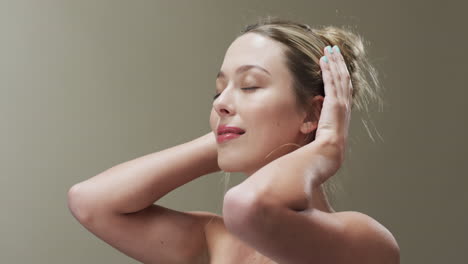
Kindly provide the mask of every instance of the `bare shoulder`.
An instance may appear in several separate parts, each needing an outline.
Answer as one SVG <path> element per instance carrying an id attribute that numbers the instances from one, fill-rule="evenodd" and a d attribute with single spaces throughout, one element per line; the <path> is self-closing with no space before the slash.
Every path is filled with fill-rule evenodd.
<path id="1" fill-rule="evenodd" d="M 345 236 L 348 241 L 349 251 L 356 263 L 365 263 L 361 261 L 364 259 L 371 261 L 368 263 L 399 264 L 400 262 L 400 249 L 396 240 L 392 233 L 384 226 L 372 217 L 362 213 L 354 211 L 346 211 L 342 212 L 332 213 L 345 224 Z"/>
<path id="2" fill-rule="evenodd" d="M 222 217 L 214 213 L 203 211 L 186 211 L 185 213 L 191 216 L 197 222 L 199 226 L 203 227 L 205 242 L 202 250 L 198 252 L 197 256 L 193 256 L 190 263 L 198 263 L 202 264 L 211 263 L 212 255 L 215 249 L 214 247 L 216 241 L 212 241 L 215 237 L 213 234 L 215 230 L 213 230 L 217 223 L 222 222 Z"/>

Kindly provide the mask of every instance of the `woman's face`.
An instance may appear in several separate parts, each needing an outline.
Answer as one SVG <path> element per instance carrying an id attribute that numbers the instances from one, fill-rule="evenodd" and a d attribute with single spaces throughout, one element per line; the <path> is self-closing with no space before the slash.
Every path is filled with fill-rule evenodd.
<path id="1" fill-rule="evenodd" d="M 301 132 L 300 128 L 306 115 L 298 110 L 292 86 L 292 78 L 285 65 L 281 44 L 275 41 L 255 33 L 248 33 L 239 37 L 231 44 L 226 53 L 220 71 L 216 80 L 216 94 L 220 94 L 213 102 L 213 106 L 210 117 L 210 125 L 213 132 L 218 136 L 218 127 L 222 125 L 233 126 L 243 129 L 245 133 L 235 138 L 222 142 L 218 142 L 218 164 L 223 171 L 230 172 L 244 172 L 249 176 L 257 170 L 271 161 L 298 148 L 290 145 L 279 148 L 282 144 L 291 143 L 300 144 L 306 135 Z M 254 89 L 242 89 L 250 87 L 259 87 Z M 264 158 L 271 153 L 270 157 Z"/>

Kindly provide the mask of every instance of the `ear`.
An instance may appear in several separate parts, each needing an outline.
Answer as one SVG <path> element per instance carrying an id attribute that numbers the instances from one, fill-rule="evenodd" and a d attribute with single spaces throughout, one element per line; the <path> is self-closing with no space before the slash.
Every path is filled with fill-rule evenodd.
<path id="1" fill-rule="evenodd" d="M 302 133 L 307 134 L 311 133 L 312 132 L 317 129 L 321 111 L 323 105 L 324 97 L 320 95 L 319 95 L 312 97 L 309 102 L 309 106 L 306 110 L 306 114 L 303 122 L 300 129 Z"/>

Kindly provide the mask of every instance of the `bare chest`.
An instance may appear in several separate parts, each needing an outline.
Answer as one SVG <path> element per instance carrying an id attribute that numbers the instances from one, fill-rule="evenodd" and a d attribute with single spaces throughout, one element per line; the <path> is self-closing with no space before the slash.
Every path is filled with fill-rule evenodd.
<path id="1" fill-rule="evenodd" d="M 241 263 L 246 264 L 277 264 L 277 263 L 259 253 L 255 249 L 250 247 L 233 235 L 225 228 L 223 220 L 221 217 L 216 217 L 207 227 L 207 237 L 210 253 L 210 260 L 209 264 L 237 264 Z"/>

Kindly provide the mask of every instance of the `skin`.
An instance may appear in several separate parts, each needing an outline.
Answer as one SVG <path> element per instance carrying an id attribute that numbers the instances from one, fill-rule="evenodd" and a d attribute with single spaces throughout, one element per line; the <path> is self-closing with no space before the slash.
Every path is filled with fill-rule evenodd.
<path id="1" fill-rule="evenodd" d="M 236 39 L 228 49 L 221 67 L 220 74 L 216 80 L 216 94 L 220 95 L 214 100 L 210 118 L 210 126 L 215 135 L 219 124 L 243 128 L 247 132 L 236 139 L 228 141 L 218 145 L 218 164 L 224 172 L 242 172 L 249 176 L 269 162 L 302 146 L 307 134 L 313 131 L 317 126 L 318 113 L 324 97 L 318 96 L 313 99 L 313 104 L 318 110 L 314 118 L 315 122 L 303 122 L 308 115 L 305 111 L 298 109 L 292 86 L 292 77 L 285 65 L 283 59 L 283 47 L 274 41 L 254 33 L 247 33 Z M 267 72 L 253 67 L 236 75 L 235 70 L 244 65 L 255 65 L 264 68 Z M 259 87 L 255 89 L 242 90 L 249 87 Z"/>
<path id="2" fill-rule="evenodd" d="M 210 118 L 210 126 L 214 132 L 219 124 L 235 125 L 244 129 L 248 132 L 238 138 L 216 146 L 211 133 L 185 144 L 150 154 L 114 167 L 72 188 L 69 192 L 69 207 L 75 216 L 88 230 L 126 254 L 145 263 L 194 263 L 195 257 L 209 257 L 209 253 L 222 255 L 222 251 L 209 252 L 208 241 L 218 235 L 206 236 L 207 231 L 217 231 L 207 227 L 214 215 L 206 212 L 179 212 L 153 204 L 173 189 L 198 177 L 218 170 L 214 163 L 219 162 L 220 168 L 226 171 L 239 171 L 250 175 L 245 181 L 230 190 L 224 198 L 223 211 L 223 227 L 254 251 L 277 263 L 286 264 L 333 263 L 360 264 L 375 263 L 392 264 L 399 263 L 399 248 L 390 232 L 370 217 L 356 212 L 342 212 L 330 213 L 317 206 L 316 191 L 304 192 L 304 188 L 318 185 L 333 175 L 342 163 L 350 113 L 351 85 L 344 61 L 339 54 L 324 53 L 330 60 L 330 64 L 320 60 L 325 88 L 325 99 L 320 97 L 311 99 L 314 106 L 311 117 L 296 107 L 291 87 L 291 78 L 282 61 L 281 45 L 257 35 L 247 34 L 235 40 L 227 52 L 222 67 L 225 78 L 218 81 L 218 92 L 223 92 L 214 103 Z M 241 65 L 255 63 L 269 70 L 271 76 L 252 70 L 242 75 L 233 74 Z M 301 145 L 305 136 L 317 128 L 317 136 L 314 141 L 301 147 L 284 145 L 290 143 Z M 257 90 L 248 91 L 241 88 L 252 85 L 259 86 Z M 306 200 L 313 200 L 312 206 L 307 207 Z M 217 237 L 222 241 L 226 237 Z"/>
<path id="3" fill-rule="evenodd" d="M 218 165 L 224 171 L 243 172 L 249 176 L 245 181 L 229 190 L 224 199 L 223 218 L 227 229 L 245 243 L 270 259 L 279 263 L 399 263 L 399 247 L 391 233 L 371 217 L 357 212 L 329 212 L 317 206 L 317 187 L 334 175 L 343 163 L 348 134 L 352 100 L 352 85 L 348 71 L 341 54 L 336 50 L 333 55 L 326 48 L 323 53 L 329 58 L 327 63 L 322 56 L 320 62 L 326 97 L 317 96 L 309 99 L 312 106 L 310 113 L 297 107 L 292 87 L 292 78 L 283 61 L 283 52 L 281 44 L 255 33 L 248 33 L 236 39 L 227 50 L 221 69 L 223 73 L 216 81 L 218 97 L 214 100 L 210 120 L 210 127 L 216 135 L 218 125 L 238 126 L 247 132 L 237 138 L 217 145 Z M 234 74 L 239 67 L 252 64 L 264 67 L 270 74 L 256 68 L 240 74 Z M 316 129 L 316 139 L 307 145 L 302 144 L 306 136 Z M 252 86 L 261 87 L 253 90 L 241 90 Z"/>

